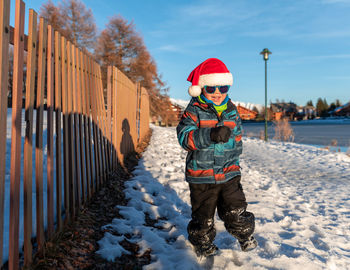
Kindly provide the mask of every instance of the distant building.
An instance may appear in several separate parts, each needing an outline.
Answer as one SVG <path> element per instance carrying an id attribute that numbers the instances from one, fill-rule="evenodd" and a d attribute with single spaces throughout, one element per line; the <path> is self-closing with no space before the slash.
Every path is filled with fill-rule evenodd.
<path id="1" fill-rule="evenodd" d="M 175 112 L 177 120 L 179 121 L 180 120 L 182 115 L 184 111 L 184 108 L 181 106 L 177 104 L 172 103 L 172 110 Z"/>
<path id="2" fill-rule="evenodd" d="M 306 106 L 302 107 L 302 112 L 304 117 L 302 118 L 305 120 L 312 119 L 316 118 L 317 113 L 316 112 L 316 108 L 313 106 Z"/>
<path id="3" fill-rule="evenodd" d="M 173 121 L 169 124 L 173 126 L 176 125 L 177 125 L 177 124 L 180 120 L 185 109 L 185 107 L 181 106 L 182 105 L 176 103 L 171 100 L 171 109 L 175 115 L 175 117 L 174 121 Z"/>
<path id="4" fill-rule="evenodd" d="M 272 112 L 272 116 L 273 120 L 276 120 L 277 121 L 283 118 L 283 112 Z"/>
<path id="5" fill-rule="evenodd" d="M 335 108 L 336 109 L 332 112 L 330 113 L 334 116 L 350 116 L 350 102 L 346 103 L 345 105 Z"/>
<path id="6" fill-rule="evenodd" d="M 288 118 L 291 120 L 295 120 L 296 117 L 298 113 L 297 105 L 294 103 L 290 102 L 288 103 L 282 102 L 280 103 L 271 103 L 270 108 L 272 115 L 273 120 L 279 120 L 279 119 L 287 117 Z"/>
<path id="7" fill-rule="evenodd" d="M 238 104 L 237 109 L 239 114 L 242 120 L 252 120 L 256 119 L 258 113 L 254 111 L 247 108 L 243 107 L 239 105 Z"/>

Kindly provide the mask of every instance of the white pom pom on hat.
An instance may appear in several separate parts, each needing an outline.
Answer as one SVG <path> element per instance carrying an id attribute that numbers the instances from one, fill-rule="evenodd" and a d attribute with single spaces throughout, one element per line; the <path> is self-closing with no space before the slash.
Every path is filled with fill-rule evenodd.
<path id="1" fill-rule="evenodd" d="M 189 94 L 193 97 L 197 97 L 201 94 L 201 90 L 205 85 L 209 86 L 224 85 L 233 85 L 233 76 L 229 71 L 224 63 L 220 60 L 216 58 L 209 58 L 196 67 L 191 73 L 186 80 L 192 83 L 188 90 Z"/>
<path id="2" fill-rule="evenodd" d="M 201 87 L 197 85 L 194 85 L 190 86 L 188 90 L 189 94 L 193 97 L 196 97 L 200 95 L 201 93 Z"/>

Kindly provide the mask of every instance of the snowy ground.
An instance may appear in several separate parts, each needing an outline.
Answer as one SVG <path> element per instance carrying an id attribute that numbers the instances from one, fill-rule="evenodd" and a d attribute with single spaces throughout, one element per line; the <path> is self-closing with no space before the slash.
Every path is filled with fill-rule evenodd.
<path id="1" fill-rule="evenodd" d="M 118 206 L 120 213 L 125 219 L 114 219 L 112 223 L 106 226 L 108 230 L 100 241 L 100 249 L 98 253 L 110 260 L 127 252 L 119 244 L 127 234 L 134 234 L 132 240 L 140 245 L 141 253 L 151 247 L 152 252 L 152 263 L 144 268 L 149 269 L 294 269 L 350 269 L 350 158 L 344 153 L 332 153 L 314 147 L 290 143 L 271 142 L 267 143 L 256 139 L 244 138 L 244 151 L 241 159 L 242 173 L 242 184 L 249 204 L 248 210 L 254 212 L 256 219 L 256 230 L 255 235 L 259 245 L 255 250 L 247 253 L 241 252 L 237 241 L 225 231 L 223 223 L 217 216 L 216 221 L 217 236 L 215 242 L 222 252 L 212 259 L 198 259 L 187 239 L 186 227 L 190 219 L 191 212 L 188 186 L 184 179 L 184 163 L 186 152 L 178 145 L 175 128 L 162 128 L 153 126 L 153 135 L 150 144 L 134 173 L 134 177 L 126 183 L 126 196 L 130 200 L 127 206 Z M 156 220 L 154 226 L 144 220 Z"/>

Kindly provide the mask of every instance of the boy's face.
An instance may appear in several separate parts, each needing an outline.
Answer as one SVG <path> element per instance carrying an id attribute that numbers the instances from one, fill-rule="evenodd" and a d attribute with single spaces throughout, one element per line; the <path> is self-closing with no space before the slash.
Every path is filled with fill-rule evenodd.
<path id="1" fill-rule="evenodd" d="M 227 93 L 223 94 L 221 93 L 217 87 L 216 86 L 216 91 L 212 94 L 207 93 L 204 89 L 202 91 L 204 95 L 207 99 L 212 101 L 215 105 L 220 105 L 225 99 L 227 95 Z"/>

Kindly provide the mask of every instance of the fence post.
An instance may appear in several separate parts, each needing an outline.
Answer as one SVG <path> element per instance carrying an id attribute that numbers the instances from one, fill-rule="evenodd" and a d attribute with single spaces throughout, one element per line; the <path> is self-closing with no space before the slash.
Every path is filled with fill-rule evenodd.
<path id="1" fill-rule="evenodd" d="M 112 80 L 111 82 L 112 76 L 112 67 L 110 66 L 108 66 L 107 73 L 107 136 L 108 142 L 107 149 L 108 169 L 110 173 L 112 170 L 111 148 L 111 141 L 112 143 L 111 136 L 112 116 L 111 114 L 112 112 Z"/>
<path id="2" fill-rule="evenodd" d="M 73 149 L 74 149 L 73 157 L 75 157 L 75 172 L 74 176 L 73 181 L 75 185 L 75 196 L 74 206 L 76 207 L 77 213 L 79 213 L 81 204 L 81 170 L 79 140 L 79 124 L 77 104 L 78 93 L 77 81 L 76 49 L 74 44 L 71 44 L 71 61 L 72 91 L 71 93 L 72 97 L 72 118 L 74 122 L 73 126 L 74 140 L 74 145 Z"/>
<path id="3" fill-rule="evenodd" d="M 73 106 L 72 94 L 73 96 L 72 87 L 72 61 L 71 48 L 72 44 L 69 40 L 67 43 L 67 73 L 68 77 L 67 84 L 67 98 L 68 120 L 68 130 L 69 138 L 68 136 L 69 159 L 69 191 L 70 211 L 69 215 L 73 221 L 74 219 L 76 207 L 75 203 L 76 197 L 75 172 L 76 166 L 75 168 L 74 138 L 73 115 Z"/>
<path id="4" fill-rule="evenodd" d="M 82 108 L 82 100 L 84 100 L 83 89 L 83 85 L 82 87 L 83 80 L 81 74 L 82 74 L 81 57 L 81 52 L 77 47 L 76 50 L 76 65 L 77 87 L 76 97 L 77 107 L 77 123 L 79 131 L 79 144 L 80 142 L 79 149 L 80 157 L 81 179 L 81 200 L 83 204 L 87 200 L 85 199 L 86 187 L 86 160 L 84 157 L 84 136 L 83 138 L 84 131 L 83 127 Z"/>
<path id="5" fill-rule="evenodd" d="M 149 130 L 149 96 L 146 89 L 142 87 L 141 92 L 141 105 L 140 120 L 141 124 L 140 135 L 141 140 L 142 140 Z"/>
<path id="6" fill-rule="evenodd" d="M 97 171 L 96 172 L 96 186 L 97 190 L 99 190 L 101 185 L 102 169 L 102 163 L 100 149 L 101 143 L 100 145 L 99 131 L 100 131 L 98 123 L 98 118 L 97 97 L 97 93 L 96 76 L 94 64 L 94 62 L 90 57 L 90 66 L 92 74 L 92 90 L 94 90 L 90 92 L 92 104 L 93 122 L 95 123 L 93 124 L 94 130 L 94 139 L 95 155 L 95 159 L 96 163 L 95 163 Z"/>
<path id="7" fill-rule="evenodd" d="M 45 239 L 44 235 L 43 212 L 43 116 L 44 98 L 45 78 L 46 62 L 47 40 L 47 23 L 45 19 L 40 17 L 39 34 L 38 64 L 38 82 L 37 86 L 36 107 L 37 112 L 36 117 L 36 137 L 35 161 L 36 177 L 36 216 L 37 238 L 38 247 L 39 249 L 43 246 Z"/>
<path id="8" fill-rule="evenodd" d="M 22 102 L 23 76 L 23 66 L 24 44 L 24 28 L 25 6 L 24 2 L 20 0 L 16 0 L 15 22 L 14 45 L 13 83 L 12 104 L 12 116 L 11 149 L 11 169 L 10 176 L 11 180 L 10 187 L 10 217 L 9 240 L 9 269 L 19 269 L 19 219 L 20 197 L 19 199 L 20 191 L 21 151 L 21 124 Z"/>
<path id="9" fill-rule="evenodd" d="M 29 12 L 29 24 L 28 43 L 27 66 L 26 91 L 25 114 L 26 128 L 25 132 L 24 155 L 24 183 L 23 181 L 24 200 L 24 265 L 27 266 L 32 262 L 32 246 L 31 242 L 32 228 L 32 180 L 33 176 L 32 171 L 32 167 L 33 123 L 34 93 L 35 82 L 36 60 L 37 29 L 37 15 L 35 11 L 31 9 Z"/>
<path id="10" fill-rule="evenodd" d="M 95 63 L 96 77 L 97 81 L 97 89 L 96 87 L 97 93 L 97 100 L 99 115 L 99 130 L 101 155 L 102 171 L 102 177 L 104 183 L 107 179 L 107 174 L 106 147 L 106 121 L 105 123 L 106 118 L 106 114 L 104 98 L 102 82 L 102 81 L 99 64 Z"/>
<path id="11" fill-rule="evenodd" d="M 67 102 L 68 104 L 67 97 L 68 93 L 67 88 L 67 64 L 68 66 L 67 59 L 67 43 L 66 39 L 62 35 L 61 40 L 61 45 L 62 69 L 61 73 L 62 77 L 62 101 L 63 123 L 63 137 L 64 159 L 64 193 L 65 219 L 65 223 L 68 223 L 70 219 L 70 209 L 72 206 L 70 205 L 69 196 L 70 186 L 69 188 L 70 171 L 69 166 L 70 168 L 69 161 L 69 146 L 68 142 L 69 138 L 68 127 L 68 113 Z"/>
<path id="12" fill-rule="evenodd" d="M 55 105 L 56 127 L 56 203 L 57 231 L 61 231 L 63 225 L 62 222 L 62 215 L 61 211 L 62 203 L 62 164 L 61 143 L 62 139 L 61 130 L 61 116 L 62 104 L 61 97 L 62 99 L 61 70 L 63 64 L 61 57 L 61 36 L 59 32 L 55 31 Z"/>
<path id="13" fill-rule="evenodd" d="M 84 77 L 84 89 L 83 87 L 84 93 L 84 97 L 85 103 L 83 107 L 84 109 L 84 118 L 85 140 L 85 148 L 87 167 L 87 194 L 89 199 L 90 199 L 92 194 L 93 176 L 93 166 L 91 140 L 91 130 L 90 107 L 90 95 L 89 90 L 90 90 L 88 69 L 87 62 L 87 57 L 84 53 L 84 55 L 82 55 L 82 62 Z"/>
<path id="14" fill-rule="evenodd" d="M 93 133 L 94 153 L 94 158 L 95 178 L 95 182 L 93 186 L 94 191 L 98 190 L 99 186 L 100 171 L 99 170 L 100 166 L 99 159 L 98 142 L 97 121 L 96 113 L 95 98 L 94 94 L 95 84 L 94 75 L 92 67 L 92 59 L 89 57 L 87 57 L 87 61 L 89 77 L 89 83 L 90 87 L 89 91 L 89 95 L 91 106 L 91 116 Z"/>
<path id="15" fill-rule="evenodd" d="M 0 152 L 0 267 L 2 266 L 3 244 L 4 211 L 4 190 L 6 158 L 6 147 L 7 115 L 7 101 L 8 81 L 9 59 L 9 50 L 10 28 L 9 24 L 10 8 L 10 0 L 2 0 L 0 3 L 0 144 L 3 148 Z"/>
<path id="16" fill-rule="evenodd" d="M 141 86 L 139 82 L 137 84 L 137 100 L 136 115 L 137 133 L 137 142 L 141 141 L 140 140 L 140 137 L 141 119 L 140 115 L 141 116 L 140 112 L 141 110 Z"/>
<path id="17" fill-rule="evenodd" d="M 54 212 L 53 199 L 54 165 L 53 132 L 54 127 L 53 124 L 54 94 L 54 31 L 51 25 L 48 25 L 48 35 L 47 58 L 47 226 L 48 238 L 52 237 L 54 230 Z"/>
<path id="18" fill-rule="evenodd" d="M 113 70 L 112 74 L 113 74 L 112 95 L 112 99 L 113 119 L 113 129 L 112 133 L 113 137 L 113 163 L 115 167 L 114 168 L 116 171 L 118 164 L 118 158 L 119 160 L 118 153 L 118 146 L 117 144 L 118 140 L 117 121 L 117 99 L 118 101 L 117 92 L 117 68 L 113 66 Z"/>
<path id="19" fill-rule="evenodd" d="M 95 61 L 92 58 L 92 68 L 94 84 L 93 88 L 94 92 L 94 102 L 96 117 L 96 128 L 97 136 L 96 134 L 97 141 L 96 139 L 97 143 L 99 166 L 99 176 L 98 181 L 99 185 L 98 189 L 100 189 L 103 182 L 104 175 L 103 162 L 103 151 L 102 136 L 101 114 L 99 96 L 99 88 L 96 65 L 97 65 Z"/>

